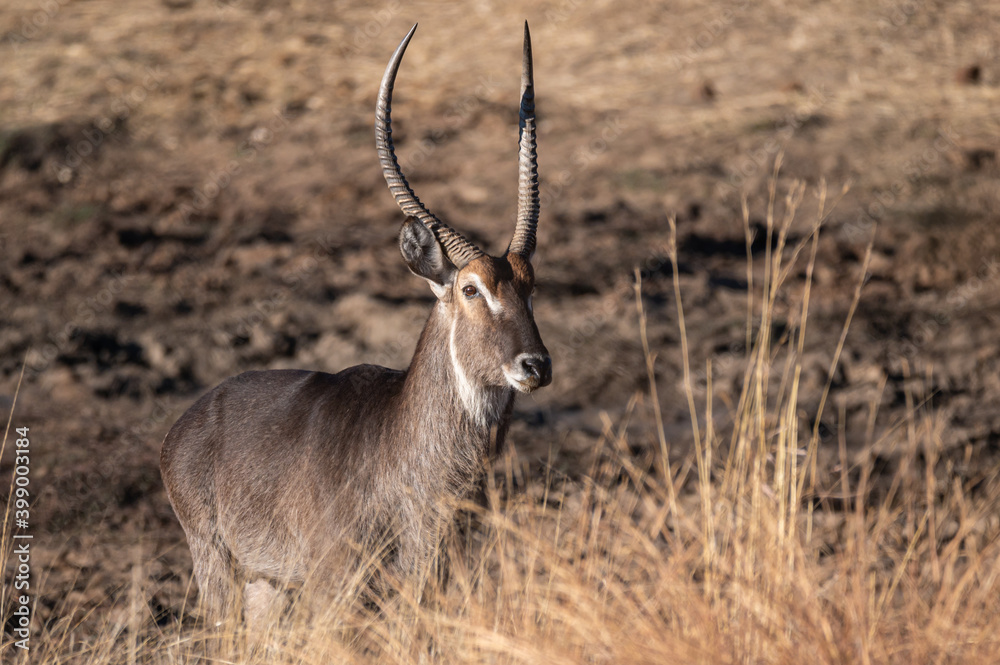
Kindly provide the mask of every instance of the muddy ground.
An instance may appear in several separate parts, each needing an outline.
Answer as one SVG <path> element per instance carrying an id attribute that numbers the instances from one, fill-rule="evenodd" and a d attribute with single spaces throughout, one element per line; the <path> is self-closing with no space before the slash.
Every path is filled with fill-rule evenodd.
<path id="1" fill-rule="evenodd" d="M 226 377 L 248 369 L 298 367 L 334 371 L 362 361 L 404 368 L 433 299 L 424 282 L 408 274 L 396 247 L 400 216 L 377 167 L 372 128 L 376 91 L 387 57 L 413 22 L 421 22 L 397 80 L 394 114 L 397 151 L 411 183 L 432 210 L 496 254 L 504 249 L 513 225 L 521 21 L 530 20 L 534 41 L 543 204 L 537 259 L 536 321 L 554 359 L 554 383 L 518 403 L 510 439 L 529 470 L 548 464 L 571 477 L 584 473 L 606 422 L 620 423 L 632 398 L 648 389 L 632 284 L 639 269 L 664 418 L 681 463 L 690 426 L 681 377 L 678 320 L 668 255 L 668 217 L 676 215 L 680 275 L 697 397 L 703 408 L 705 361 L 712 359 L 716 421 L 724 430 L 741 388 L 748 278 L 741 195 L 748 194 L 755 287 L 763 281 L 768 178 L 780 153 L 777 217 L 795 181 L 807 189 L 788 241 L 792 246 L 810 233 L 823 183 L 829 192 L 814 277 L 803 381 L 803 428 L 809 429 L 873 233 L 872 261 L 823 421 L 824 447 L 843 429 L 853 450 L 873 439 L 884 442 L 885 470 L 893 467 L 893 432 L 907 416 L 907 401 L 939 418 L 942 460 L 959 481 L 973 485 L 1000 464 L 1000 167 L 1000 71 L 997 67 L 1000 8 L 967 3 L 679 2 L 657 8 L 641 2 L 444 3 L 164 0 L 129 3 L 52 1 L 0 6 L 0 401 L 8 412 L 22 366 L 26 367 L 12 425 L 30 427 L 40 618 L 50 622 L 122 592 L 131 564 L 141 560 L 162 589 L 149 602 L 167 613 L 180 602 L 191 562 L 160 482 L 156 460 L 162 436 L 198 395 Z M 658 448 L 646 396 L 630 421 L 632 454 L 648 460 Z M 778 309 L 779 334 L 791 329 L 806 270 L 800 260 Z M 880 407 L 871 432 L 866 424 L 873 399 Z M 8 450 L 0 478 L 13 472 Z"/>

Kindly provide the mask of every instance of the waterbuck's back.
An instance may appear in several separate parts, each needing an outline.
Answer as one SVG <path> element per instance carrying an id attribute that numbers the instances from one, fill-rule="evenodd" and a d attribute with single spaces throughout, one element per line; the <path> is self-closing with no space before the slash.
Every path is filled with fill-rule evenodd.
<path id="1" fill-rule="evenodd" d="M 160 460 L 168 495 L 190 540 L 205 541 L 205 547 L 221 548 L 242 573 L 300 580 L 306 572 L 298 562 L 341 552 L 316 551 L 339 546 L 348 548 L 358 535 L 354 526 L 377 515 L 390 498 L 378 495 L 394 472 L 392 420 L 405 373 L 363 364 L 336 374 L 294 370 L 248 372 L 228 379 L 197 401 L 173 426 L 164 442 Z"/>

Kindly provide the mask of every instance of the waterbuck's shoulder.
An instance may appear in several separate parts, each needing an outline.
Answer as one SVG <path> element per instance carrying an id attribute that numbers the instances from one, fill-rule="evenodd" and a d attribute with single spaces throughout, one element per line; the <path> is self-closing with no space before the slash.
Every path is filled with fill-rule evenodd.
<path id="1" fill-rule="evenodd" d="M 302 452 L 325 450 L 340 459 L 360 441 L 377 442 L 384 437 L 384 414 L 392 413 L 405 379 L 405 372 L 372 365 L 359 365 L 334 374 L 307 370 L 276 370 L 250 371 L 228 378 L 203 396 L 175 423 L 164 443 L 165 456 L 172 456 L 176 441 L 194 436 L 222 466 L 238 464 L 254 450 L 259 449 L 258 460 L 266 459 L 271 464 L 291 463 L 290 450 Z M 211 435 L 205 434 L 206 426 L 213 423 L 218 424 Z"/>

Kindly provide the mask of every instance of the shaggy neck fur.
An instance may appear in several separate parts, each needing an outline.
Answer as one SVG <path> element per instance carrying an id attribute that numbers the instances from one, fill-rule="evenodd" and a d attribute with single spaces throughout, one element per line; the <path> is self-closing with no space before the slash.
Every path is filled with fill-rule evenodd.
<path id="1" fill-rule="evenodd" d="M 496 437 L 496 451 L 501 449 L 512 410 L 514 394 L 511 388 L 478 384 L 462 366 L 455 345 L 455 325 L 446 314 L 443 304 L 437 302 L 424 328 L 407 375 L 402 396 L 404 405 L 418 425 L 419 433 L 426 439 L 418 449 L 444 449 L 439 452 L 456 454 L 481 460 L 490 451 L 493 432 Z"/>

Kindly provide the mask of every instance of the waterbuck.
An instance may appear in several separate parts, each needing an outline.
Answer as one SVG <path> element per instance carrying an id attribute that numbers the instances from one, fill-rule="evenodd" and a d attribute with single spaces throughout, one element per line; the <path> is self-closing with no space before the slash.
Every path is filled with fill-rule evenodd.
<path id="1" fill-rule="evenodd" d="M 216 622 L 237 608 L 242 595 L 247 618 L 252 622 L 268 608 L 275 591 L 272 582 L 334 588 L 356 573 L 374 549 L 381 551 L 381 566 L 404 579 L 425 564 L 439 543 L 441 525 L 451 517 L 441 506 L 470 494 L 491 451 L 502 448 L 517 392 L 528 393 L 551 382 L 551 361 L 532 316 L 533 258 L 539 209 L 531 46 L 525 23 L 520 106 L 518 211 L 512 240 L 503 256 L 491 257 L 431 213 L 418 199 L 398 166 L 391 135 L 390 107 L 395 76 L 416 24 L 393 53 L 382 79 L 377 102 L 375 130 L 377 153 L 388 187 L 406 217 L 399 236 L 400 250 L 410 271 L 427 281 L 436 298 L 407 371 L 362 364 L 333 374 L 314 371 L 286 370 L 248 372 L 226 380 L 198 400 L 173 426 L 162 443 L 161 470 L 167 494 L 189 541 L 203 614 Z"/>

